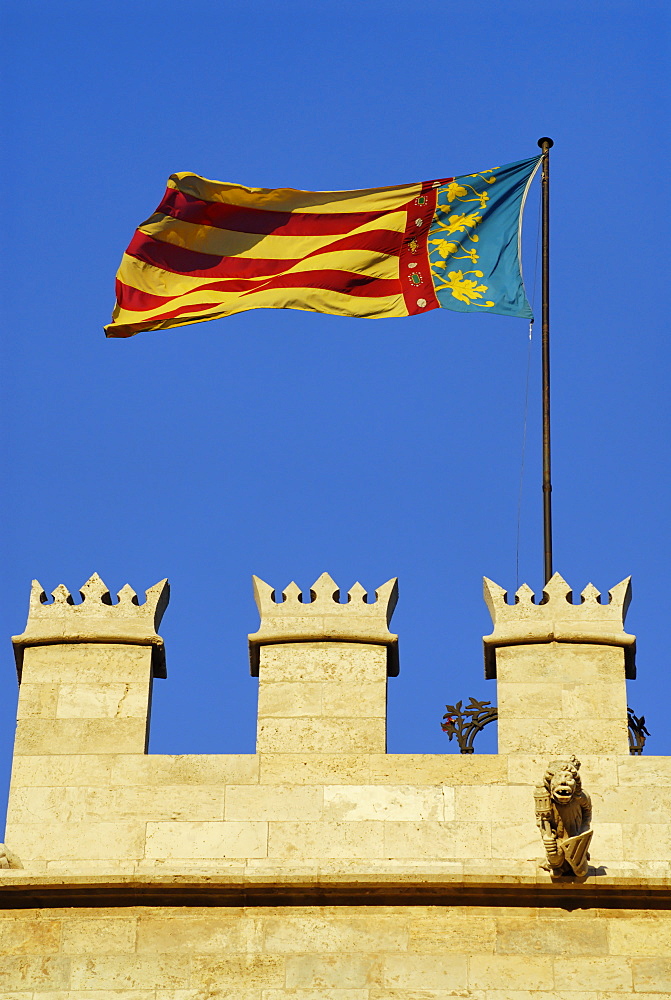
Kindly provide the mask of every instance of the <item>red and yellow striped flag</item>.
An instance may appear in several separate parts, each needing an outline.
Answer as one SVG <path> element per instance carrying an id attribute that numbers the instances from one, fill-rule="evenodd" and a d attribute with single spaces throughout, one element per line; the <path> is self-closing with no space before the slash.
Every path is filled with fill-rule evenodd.
<path id="1" fill-rule="evenodd" d="M 165 194 L 154 215 L 138 227 L 117 273 L 117 300 L 112 323 L 104 329 L 109 337 L 128 337 L 144 330 L 162 329 L 225 316 L 253 308 L 292 308 L 359 317 L 401 317 L 439 307 L 427 265 L 427 237 L 435 208 L 437 187 L 453 178 L 402 186 L 339 192 L 309 192 L 291 189 L 249 188 L 231 183 L 210 181 L 188 172 L 171 175 Z M 421 261 L 427 274 L 416 272 Z"/>
<path id="2" fill-rule="evenodd" d="M 172 174 L 158 210 L 137 229 L 117 274 L 117 304 L 106 332 L 109 337 L 128 337 L 143 330 L 162 329 L 221 317 L 254 308 L 291 308 L 349 316 L 376 318 L 409 316 L 440 307 L 466 312 L 488 311 L 505 315 L 533 318 L 524 290 L 519 257 L 523 206 L 529 186 L 541 159 L 537 157 L 473 174 L 401 186 L 338 192 L 310 192 L 291 189 L 264 189 L 211 181 L 190 173 Z"/>

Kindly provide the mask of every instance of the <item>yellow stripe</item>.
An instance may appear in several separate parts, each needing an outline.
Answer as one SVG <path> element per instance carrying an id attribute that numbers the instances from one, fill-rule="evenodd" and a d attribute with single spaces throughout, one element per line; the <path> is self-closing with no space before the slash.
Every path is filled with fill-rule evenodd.
<path id="1" fill-rule="evenodd" d="M 171 297 L 183 295 L 194 289 L 210 283 L 219 283 L 227 280 L 238 281 L 240 277 L 194 277 L 160 269 L 124 253 L 117 277 L 125 284 L 150 294 Z M 322 254 L 306 260 L 301 260 L 280 273 L 303 273 L 315 270 L 328 269 L 367 275 L 371 277 L 396 280 L 399 276 L 399 257 L 371 253 L 360 249 Z M 250 280 L 263 280 L 263 275 Z M 266 275 L 269 279 L 275 275 Z"/>
<path id="2" fill-rule="evenodd" d="M 294 236 L 247 234 L 186 222 L 158 212 L 139 227 L 139 231 L 156 239 L 195 251 L 220 256 L 239 256 L 257 259 L 293 259 L 305 257 L 309 254 L 348 236 L 381 229 L 396 233 L 404 233 L 407 217 L 405 212 L 394 212 L 379 220 L 360 226 L 349 234 L 316 236 Z"/>
<path id="3" fill-rule="evenodd" d="M 189 172 L 181 172 L 171 175 L 167 186 L 199 199 L 245 207 L 277 211 L 294 211 L 324 213 L 387 211 L 400 207 L 421 193 L 421 183 L 398 186 L 347 191 L 310 192 L 288 188 L 278 189 L 252 188 L 233 183 L 209 180 Z"/>
<path id="4" fill-rule="evenodd" d="M 146 329 L 163 329 L 208 319 L 219 318 L 255 308 L 289 308 L 363 318 L 383 318 L 408 316 L 408 314 L 402 294 L 380 297 L 357 297 L 330 290 L 312 289 L 307 296 L 304 289 L 264 289 L 244 296 L 228 293 L 217 293 L 213 296 L 195 295 L 189 298 L 188 304 L 195 305 L 199 302 L 216 301 L 217 305 L 208 310 L 206 314 L 181 314 L 177 317 L 161 320 L 160 313 L 170 311 L 167 307 L 141 312 L 126 310 L 119 308 L 115 309 L 114 322 L 110 325 L 113 331 L 128 326 Z M 174 308 L 188 303 L 184 301 L 172 303 Z"/>

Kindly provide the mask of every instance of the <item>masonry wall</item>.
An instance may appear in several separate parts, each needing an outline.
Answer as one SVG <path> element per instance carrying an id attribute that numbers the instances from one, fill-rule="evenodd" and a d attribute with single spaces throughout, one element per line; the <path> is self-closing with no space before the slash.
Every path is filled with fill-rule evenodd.
<path id="1" fill-rule="evenodd" d="M 671 913 L 618 910 L 580 910 L 452 906 L 337 906 L 237 908 L 132 906 L 120 908 L 48 909 L 0 912 L 0 939 L 4 954 L 0 969 L 0 996 L 5 1000 L 238 1000 L 433 1000 L 454 997 L 476 1000 L 623 1000 L 628 997 L 666 1000 L 671 992 Z"/>
<path id="2" fill-rule="evenodd" d="M 535 755 L 284 754 L 181 756 L 130 754 L 17 754 L 15 757 L 5 841 L 32 873 L 66 874 L 217 871 L 221 872 L 352 871 L 392 873 L 406 871 L 549 879 L 537 866 L 543 852 L 534 816 L 533 789 L 539 782 L 548 758 Z M 581 772 L 594 804 L 592 859 L 603 877 L 667 877 L 671 852 L 671 758 L 626 756 L 584 756 Z"/>

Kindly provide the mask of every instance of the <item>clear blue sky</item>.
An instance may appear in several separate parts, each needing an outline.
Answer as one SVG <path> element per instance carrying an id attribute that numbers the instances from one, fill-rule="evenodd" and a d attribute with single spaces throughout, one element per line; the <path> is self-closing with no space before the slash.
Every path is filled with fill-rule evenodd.
<path id="1" fill-rule="evenodd" d="M 254 186 L 341 189 L 392 184 L 476 171 L 534 155 L 538 136 L 553 136 L 552 183 L 553 462 L 556 566 L 578 593 L 590 579 L 603 592 L 630 573 L 635 591 L 627 625 L 638 635 L 639 680 L 629 683 L 631 706 L 648 718 L 650 753 L 671 753 L 669 646 L 669 287 L 668 6 L 657 2 L 499 3 L 460 6 L 423 2 L 138 2 L 13 2 L 4 3 L 5 119 L 3 444 L 2 589 L 1 594 L 0 803 L 4 804 L 14 727 L 16 684 L 9 635 L 23 630 L 32 577 L 50 591 L 63 581 L 74 593 L 95 569 L 115 592 L 127 581 L 139 592 L 168 575 L 173 595 L 163 623 L 170 678 L 156 683 L 150 750 L 157 753 L 252 752 L 257 682 L 249 677 L 245 636 L 258 625 L 249 576 L 254 572 L 281 590 L 292 578 L 306 588 L 326 568 L 346 591 L 357 578 L 370 590 L 398 575 L 401 675 L 390 682 L 389 749 L 394 752 L 454 752 L 439 728 L 446 701 L 472 695 L 496 700 L 495 682 L 484 681 L 481 642 L 490 622 L 480 593 L 483 573 L 513 591 L 529 329 L 523 320 L 440 310 L 410 319 L 367 321 L 289 311 L 255 311 L 219 321 L 113 341 L 101 333 L 112 309 L 115 269 L 136 225 L 156 208 L 170 173 L 183 170 Z M 519 583 L 541 586 L 539 336 L 532 342 L 526 463 L 522 494 Z M 525 277 L 533 297 L 539 190 L 534 185 L 525 223 Z M 494 749 L 494 732 L 479 737 L 479 750 Z"/>

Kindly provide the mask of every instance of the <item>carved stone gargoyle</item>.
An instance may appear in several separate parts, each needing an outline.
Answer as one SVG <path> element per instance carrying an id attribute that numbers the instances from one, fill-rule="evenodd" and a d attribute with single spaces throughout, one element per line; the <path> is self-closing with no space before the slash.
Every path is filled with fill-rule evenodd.
<path id="1" fill-rule="evenodd" d="M 583 791 L 579 774 L 580 762 L 573 756 L 550 760 L 541 785 L 534 790 L 536 820 L 544 844 L 547 860 L 540 865 L 555 876 L 572 875 L 582 877 L 587 874 L 589 856 L 588 851 L 593 832 L 590 828 L 592 810 L 590 796 Z"/>

